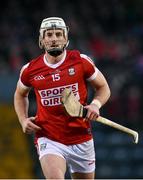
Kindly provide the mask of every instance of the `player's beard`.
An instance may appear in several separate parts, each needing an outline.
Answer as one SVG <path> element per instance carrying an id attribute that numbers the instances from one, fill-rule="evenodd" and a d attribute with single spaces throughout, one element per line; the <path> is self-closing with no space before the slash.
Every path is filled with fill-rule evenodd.
<path id="1" fill-rule="evenodd" d="M 46 50 L 49 55 L 56 57 L 62 54 L 65 49 L 66 45 L 66 41 L 61 40 L 63 41 L 61 41 L 60 39 L 59 41 L 53 42 L 46 42 L 44 45 L 45 50 Z"/>

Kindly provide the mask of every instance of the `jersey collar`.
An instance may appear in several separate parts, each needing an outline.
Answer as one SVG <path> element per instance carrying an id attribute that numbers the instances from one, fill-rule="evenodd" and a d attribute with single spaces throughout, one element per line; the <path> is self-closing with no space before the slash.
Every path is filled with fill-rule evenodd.
<path id="1" fill-rule="evenodd" d="M 54 69 L 55 68 L 59 67 L 65 60 L 67 53 L 66 49 L 64 52 L 64 56 L 63 57 L 58 63 L 54 64 L 48 63 L 46 59 L 46 53 L 43 58 L 45 64 L 49 67 Z"/>

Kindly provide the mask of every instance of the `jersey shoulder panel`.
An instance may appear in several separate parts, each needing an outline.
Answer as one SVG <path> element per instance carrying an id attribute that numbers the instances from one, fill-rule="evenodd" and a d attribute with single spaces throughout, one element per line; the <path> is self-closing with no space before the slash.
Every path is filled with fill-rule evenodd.
<path id="1" fill-rule="evenodd" d="M 30 78 L 31 72 L 35 71 L 35 70 L 40 68 L 40 66 L 43 62 L 43 55 L 40 55 L 40 56 L 34 59 L 33 59 L 22 67 L 20 73 L 20 77 L 19 79 L 22 84 L 27 87 L 30 87 L 31 85 L 30 80 L 29 82 Z"/>
<path id="2" fill-rule="evenodd" d="M 29 67 L 30 71 L 31 69 L 36 67 L 40 65 L 42 63 L 43 65 L 43 60 L 44 54 L 41 55 L 36 58 L 32 59 L 29 63 L 28 69 Z"/>
<path id="3" fill-rule="evenodd" d="M 73 60 L 78 59 L 80 59 L 80 52 L 77 50 L 67 50 L 67 54 L 66 58 L 69 59 Z"/>

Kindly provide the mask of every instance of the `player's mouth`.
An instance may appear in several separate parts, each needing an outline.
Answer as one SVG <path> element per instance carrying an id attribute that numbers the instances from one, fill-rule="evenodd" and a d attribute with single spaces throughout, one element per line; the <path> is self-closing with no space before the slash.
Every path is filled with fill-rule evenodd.
<path id="1" fill-rule="evenodd" d="M 58 48 L 60 46 L 58 45 L 54 45 L 56 44 L 50 46 L 53 48 Z"/>

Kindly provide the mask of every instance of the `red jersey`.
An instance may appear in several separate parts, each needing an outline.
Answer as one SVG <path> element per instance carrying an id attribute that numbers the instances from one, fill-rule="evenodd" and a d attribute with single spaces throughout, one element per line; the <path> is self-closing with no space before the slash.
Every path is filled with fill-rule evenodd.
<path id="1" fill-rule="evenodd" d="M 35 123 L 43 129 L 36 133 L 36 139 L 39 137 L 46 137 L 52 140 L 68 145 L 81 143 L 88 140 L 92 138 L 90 121 L 83 121 L 83 118 L 75 118 L 71 117 L 65 113 L 65 109 L 61 103 L 61 92 L 66 88 L 70 88 L 74 94 L 79 100 L 83 105 L 86 105 L 87 97 L 87 81 L 97 78 L 96 77 L 98 70 L 93 63 L 90 58 L 85 55 L 80 54 L 80 52 L 75 50 L 66 50 L 64 56 L 64 58 L 59 62 L 55 64 L 49 64 L 46 60 L 45 54 L 40 55 L 38 58 L 34 59 L 27 64 L 22 68 L 20 77 L 19 82 L 23 88 L 33 87 L 36 95 L 37 107 L 37 118 Z"/>

